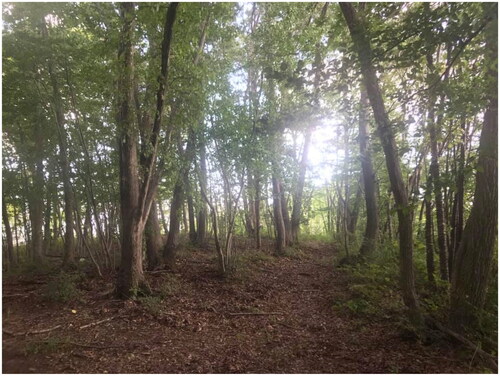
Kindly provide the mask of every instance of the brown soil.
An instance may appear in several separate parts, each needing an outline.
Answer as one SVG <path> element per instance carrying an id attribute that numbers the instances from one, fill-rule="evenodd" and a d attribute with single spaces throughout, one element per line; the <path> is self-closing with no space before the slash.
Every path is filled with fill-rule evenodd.
<path id="1" fill-rule="evenodd" d="M 462 373 L 475 372 L 463 351 L 442 340 L 426 346 L 412 339 L 404 339 L 396 324 L 401 318 L 387 315 L 383 318 L 360 317 L 333 307 L 335 302 L 344 301 L 348 295 L 348 274 L 332 266 L 333 251 L 326 246 L 311 244 L 303 249 L 307 257 L 251 257 L 250 252 L 234 277 L 224 280 L 217 276 L 213 254 L 197 250 L 186 251 L 180 257 L 174 273 L 162 272 L 148 274 L 148 279 L 156 292 L 166 279 L 173 281 L 169 296 L 162 301 L 152 299 L 149 309 L 144 301 L 119 301 L 102 293 L 112 288 L 113 279 L 85 279 L 79 286 L 82 292 L 78 300 L 68 304 L 50 302 L 42 295 L 48 277 L 10 277 L 3 280 L 3 373 Z M 105 319 L 109 321 L 82 329 L 79 327 Z M 22 333 L 52 328 L 62 326 L 45 333 Z M 249 313 L 278 313 L 271 315 L 230 315 Z"/>

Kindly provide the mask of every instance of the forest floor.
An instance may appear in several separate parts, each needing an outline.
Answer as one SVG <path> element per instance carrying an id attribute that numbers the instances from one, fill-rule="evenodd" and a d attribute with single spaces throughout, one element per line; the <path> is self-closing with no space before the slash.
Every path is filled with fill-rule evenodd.
<path id="1" fill-rule="evenodd" d="M 102 293 L 112 288 L 113 279 L 84 278 L 78 284 L 80 296 L 70 303 L 58 303 L 47 300 L 45 290 L 51 276 L 5 276 L 3 282 L 3 373 L 465 373 L 478 372 L 470 366 L 471 355 L 443 340 L 426 345 L 405 337 L 396 323 L 402 319 L 389 314 L 375 317 L 352 314 L 350 310 L 338 308 L 351 296 L 349 272 L 333 267 L 334 250 L 329 246 L 318 243 L 308 243 L 299 255 L 276 257 L 264 252 L 244 251 L 238 262 L 239 272 L 230 278 L 222 279 L 216 274 L 214 252 L 187 250 L 180 254 L 175 270 L 147 274 L 151 285 L 164 299 L 156 297 L 130 301 L 119 301 Z"/>

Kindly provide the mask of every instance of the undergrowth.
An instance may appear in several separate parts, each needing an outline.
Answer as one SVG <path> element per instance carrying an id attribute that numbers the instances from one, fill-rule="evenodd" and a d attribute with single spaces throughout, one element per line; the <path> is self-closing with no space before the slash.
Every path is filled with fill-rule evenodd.
<path id="1" fill-rule="evenodd" d="M 181 289 L 182 285 L 178 277 L 174 275 L 168 274 L 166 274 L 162 283 L 159 288 L 159 295 L 161 299 L 165 299 L 174 295 L 178 293 Z"/>
<path id="2" fill-rule="evenodd" d="M 347 272 L 349 279 L 349 296 L 346 300 L 334 303 L 333 308 L 361 317 L 384 318 L 395 318 L 399 326 L 403 328 L 409 326 L 404 312 L 405 308 L 402 300 L 399 285 L 399 256 L 397 240 L 387 241 L 380 243 L 376 252 L 365 262 L 342 263 L 346 255 L 338 255 L 335 261 L 336 266 Z M 449 306 L 450 282 L 439 279 L 439 271 L 436 270 L 434 283 L 430 283 L 427 279 L 425 245 L 417 239 L 414 248 L 415 284 L 418 297 L 424 313 L 445 324 L 448 320 Z M 485 308 L 481 314 L 481 328 L 467 335 L 472 339 L 479 342 L 496 344 L 498 340 L 497 314 L 498 310 L 498 297 L 497 272 L 496 267 L 492 273 L 486 299 Z M 435 259 L 436 265 L 438 261 L 437 254 Z"/>
<path id="3" fill-rule="evenodd" d="M 68 339 L 54 336 L 48 338 L 44 340 L 33 340 L 28 342 L 25 346 L 23 350 L 24 354 L 26 355 L 47 354 L 59 351 L 68 343 Z"/>
<path id="4" fill-rule="evenodd" d="M 66 303 L 72 301 L 76 299 L 80 296 L 80 291 L 77 287 L 77 283 L 82 279 L 82 275 L 77 273 L 66 273 L 62 272 L 52 277 L 52 278 L 45 287 L 43 293 L 46 300 L 54 302 Z"/>

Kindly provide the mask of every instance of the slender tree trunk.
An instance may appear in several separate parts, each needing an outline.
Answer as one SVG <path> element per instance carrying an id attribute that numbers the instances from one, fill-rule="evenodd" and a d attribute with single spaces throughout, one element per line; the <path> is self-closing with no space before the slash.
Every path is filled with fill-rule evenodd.
<path id="1" fill-rule="evenodd" d="M 149 270 L 155 269 L 160 263 L 160 251 L 162 247 L 163 243 L 162 238 L 160 232 L 160 227 L 158 217 L 156 201 L 154 200 L 151 205 L 150 213 L 149 214 L 145 229 L 146 249 L 147 266 Z"/>
<path id="2" fill-rule="evenodd" d="M 8 264 L 8 269 L 11 269 L 16 266 L 16 261 L 14 257 L 14 249 L 12 232 L 9 220 L 7 209 L 7 203 L 5 194 L 2 199 L 2 219 L 4 224 L 6 241 L 7 241 L 7 249 L 6 249 Z"/>
<path id="3" fill-rule="evenodd" d="M 431 148 L 431 159 L 430 172 L 432 176 L 432 180 L 436 211 L 438 236 L 439 260 L 440 274 L 441 280 L 448 280 L 448 256 L 445 229 L 445 219 L 443 197 L 441 186 L 437 140 L 437 135 L 438 131 L 435 120 L 434 108 L 436 101 L 436 96 L 433 90 L 431 88 L 430 92 L 428 108 L 428 126 Z M 435 79 L 434 66 L 431 52 L 427 56 L 427 65 L 430 72 L 428 80 L 430 86 Z"/>
<path id="4" fill-rule="evenodd" d="M 281 200 L 280 185 L 278 175 L 273 167 L 272 181 L 273 191 L 273 204 L 274 218 L 276 234 L 276 254 L 283 254 L 285 250 L 286 244 L 286 230 L 285 225 L 283 219 L 283 213 L 281 207 Z"/>
<path id="5" fill-rule="evenodd" d="M 35 263 L 36 262 L 41 262 L 43 255 L 43 193 L 44 184 L 42 155 L 43 151 L 43 139 L 41 125 L 38 121 L 35 127 L 36 151 L 35 150 L 36 160 L 32 174 L 33 178 L 33 183 L 31 193 L 31 205 L 30 203 L 31 212 L 32 244 L 32 250 Z"/>
<path id="6" fill-rule="evenodd" d="M 468 130 L 465 124 L 465 117 L 462 121 L 461 127 L 463 134 L 462 139 L 459 145 L 459 154 L 458 169 L 456 177 L 456 191 L 452 223 L 453 223 L 452 239 L 451 246 L 449 250 L 449 275 L 452 276 L 454 258 L 460 244 L 462 238 L 464 222 L 464 188 L 465 178 L 464 174 L 465 164 L 465 154 L 466 134 Z"/>
<path id="7" fill-rule="evenodd" d="M 423 319 L 420 309 L 415 289 L 413 262 L 413 248 L 412 217 L 404 182 L 402 177 L 399 159 L 394 135 L 389 118 L 386 111 L 372 59 L 372 50 L 364 24 L 360 21 L 352 4 L 348 3 L 339 3 L 341 9 L 350 31 L 355 48 L 358 54 L 367 94 L 373 110 L 385 156 L 391 187 L 396 202 L 399 224 L 400 262 L 400 283 L 404 301 L 409 311 L 409 316 L 412 323 L 420 329 L 423 325 Z"/>
<path id="8" fill-rule="evenodd" d="M 255 245 L 257 249 L 261 249 L 261 228 L 260 213 L 261 191 L 261 178 L 259 174 L 255 172 L 254 176 L 255 198 L 255 200 L 253 204 L 255 212 Z"/>
<path id="9" fill-rule="evenodd" d="M 355 239 L 355 233 L 359 216 L 359 212 L 361 203 L 361 188 L 362 187 L 358 186 L 352 211 L 350 212 L 348 226 L 348 232 L 350 237 L 350 241 L 354 241 Z"/>
<path id="10" fill-rule="evenodd" d="M 432 184 L 431 180 L 432 178 L 429 173 L 428 180 L 426 190 L 424 202 L 425 208 L 425 234 L 426 256 L 426 261 L 427 273 L 428 281 L 433 284 L 435 283 L 435 279 L 434 274 L 435 270 L 434 257 L 434 249 L 433 226 L 432 205 L 430 197 L 432 194 Z"/>
<path id="11" fill-rule="evenodd" d="M 51 212 L 52 205 L 51 204 L 51 189 L 49 185 L 50 174 L 47 179 L 46 192 L 46 204 L 44 216 L 45 217 L 44 222 L 44 243 L 43 250 L 44 254 L 48 254 L 50 249 L 51 241 L 51 236 L 50 221 L 52 213 Z"/>
<path id="12" fill-rule="evenodd" d="M 450 322 L 456 330 L 463 331 L 470 327 L 479 324 L 482 310 L 484 304 L 497 236 L 498 169 L 498 108 L 497 87 L 498 83 L 497 72 L 497 32 L 498 22 L 497 13 L 498 5 L 494 3 L 483 3 L 484 14 L 495 18 L 486 26 L 485 32 L 486 38 L 485 67 L 488 83 L 487 98 L 488 102 L 483 123 L 478 154 L 479 154 L 476 172 L 474 200 L 470 215 L 464 230 L 462 240 L 455 256 L 451 290 L 451 299 Z"/>
<path id="13" fill-rule="evenodd" d="M 285 195 L 285 193 L 281 179 L 279 181 L 279 189 L 281 204 L 281 206 L 283 221 L 285 228 L 285 241 L 286 245 L 290 245 L 291 243 L 291 225 L 287 202 Z"/>
<path id="14" fill-rule="evenodd" d="M 160 199 L 161 200 L 157 200 L 158 208 L 160 215 L 161 220 L 165 235 L 168 235 L 168 225 L 165 216 L 162 204 L 162 200 Z"/>
<path id="15" fill-rule="evenodd" d="M 67 267 L 71 267 L 75 265 L 75 250 L 74 221 L 73 215 L 74 209 L 74 200 L 70 178 L 70 166 L 68 157 L 67 140 L 67 135 L 65 127 L 64 109 L 58 82 L 54 69 L 54 64 L 50 55 L 47 64 L 52 90 L 52 102 L 58 130 L 59 156 L 59 160 L 61 172 L 61 176 L 63 181 L 65 224 L 65 236 L 64 249 L 63 266 Z M 43 36 L 48 39 L 48 30 L 44 19 L 43 18 L 42 27 Z"/>
<path id="16" fill-rule="evenodd" d="M 195 245 L 197 234 L 195 220 L 194 204 L 193 199 L 192 187 L 190 183 L 188 175 L 186 174 L 186 180 L 185 184 L 186 188 L 186 198 L 188 211 L 189 233 L 189 238 L 191 243 Z"/>
<path id="17" fill-rule="evenodd" d="M 254 214 L 252 196 L 250 192 L 252 182 L 250 173 L 248 173 L 247 187 L 243 196 L 244 220 L 245 230 L 248 237 L 254 237 L 254 225 L 253 220 Z"/>
<path id="18" fill-rule="evenodd" d="M 198 217 L 197 242 L 200 247 L 205 247 L 206 245 L 207 214 L 207 205 L 204 199 L 199 206 Z M 206 193 L 207 185 L 207 176 L 206 155 L 205 146 L 203 141 L 200 146 L 200 157 L 199 178 L 200 190 L 204 190 Z"/>
<path id="19" fill-rule="evenodd" d="M 302 201 L 306 175 L 308 162 L 308 153 L 313 131 L 313 126 L 308 126 L 306 130 L 303 149 L 300 163 L 299 168 L 299 175 L 296 189 L 293 196 L 293 205 L 291 221 L 291 238 L 293 243 L 298 243 L 299 239 L 299 234 L 302 210 Z"/>
<path id="20" fill-rule="evenodd" d="M 167 265 L 172 266 L 175 259 L 176 247 L 177 249 L 180 229 L 180 222 L 184 196 L 183 191 L 182 183 L 181 178 L 175 185 L 171 203 L 170 210 L 169 230 L 167 240 L 163 250 L 163 256 L 164 260 Z"/>
<path id="21" fill-rule="evenodd" d="M 121 3 L 122 26 L 119 52 L 120 74 L 118 82 L 118 107 L 117 122 L 120 132 L 119 148 L 120 162 L 120 189 L 121 227 L 121 262 L 117 280 L 117 295 L 125 298 L 134 297 L 145 282 L 142 259 L 142 238 L 138 163 L 137 156 L 138 152 L 137 147 L 138 133 L 134 124 L 132 102 L 133 104 L 133 47 L 132 43 L 135 17 L 133 3 Z"/>
<path id="22" fill-rule="evenodd" d="M 17 210 L 16 205 L 13 205 L 14 217 L 14 228 L 15 244 L 16 256 L 15 263 L 19 264 L 20 260 L 19 247 L 19 243 L 18 224 L 18 214 Z"/>
<path id="23" fill-rule="evenodd" d="M 359 139 L 361 163 L 365 195 L 366 215 L 367 217 L 365 231 L 362 244 L 359 252 L 364 257 L 374 253 L 377 245 L 378 229 L 379 223 L 377 206 L 375 173 L 373 167 L 369 143 L 369 125 L 366 112 L 368 105 L 368 99 L 365 88 L 361 87 L 361 93 L 359 119 Z"/>

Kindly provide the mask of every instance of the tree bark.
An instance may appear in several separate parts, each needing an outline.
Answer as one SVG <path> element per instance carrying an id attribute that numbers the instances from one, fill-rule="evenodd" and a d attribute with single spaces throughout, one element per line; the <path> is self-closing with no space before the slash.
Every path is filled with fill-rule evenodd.
<path id="1" fill-rule="evenodd" d="M 280 204 L 282 212 L 283 222 L 283 223 L 285 227 L 285 244 L 290 246 L 291 242 L 291 225 L 287 202 L 285 195 L 285 190 L 284 192 L 283 184 L 281 179 L 279 179 L 279 187 L 280 199 L 281 203 Z"/>
<path id="2" fill-rule="evenodd" d="M 122 28 L 120 38 L 120 48 L 119 52 L 120 74 L 118 82 L 118 107 L 117 122 L 120 132 L 119 148 L 120 162 L 120 204 L 122 224 L 121 231 L 121 262 L 117 282 L 117 294 L 121 297 L 127 298 L 136 296 L 145 283 L 145 278 L 143 273 L 142 246 L 143 231 L 141 227 L 140 188 L 137 154 L 138 131 L 134 124 L 132 102 L 133 104 L 133 79 L 134 75 L 133 50 L 132 42 L 135 24 L 134 3 L 121 3 Z"/>
<path id="3" fill-rule="evenodd" d="M 138 159 L 138 142 L 139 124 L 135 125 L 133 112 L 134 94 L 134 76 L 133 45 L 135 24 L 134 3 L 121 3 L 122 29 L 120 35 L 120 45 L 118 57 L 119 64 L 117 125 L 119 130 L 120 178 L 120 193 L 122 253 L 120 268 L 117 280 L 117 291 L 118 295 L 125 298 L 134 297 L 140 289 L 150 292 L 143 273 L 142 264 L 142 239 L 145 226 L 156 190 L 158 175 L 156 167 L 158 140 L 162 121 L 169 64 L 170 48 L 178 3 L 170 3 L 165 20 L 161 54 L 161 66 L 158 78 L 158 89 L 156 97 L 156 108 L 153 125 L 150 134 L 151 152 L 143 155 L 146 168 L 141 182 L 139 178 Z"/>
<path id="4" fill-rule="evenodd" d="M 361 70 L 367 92 L 373 111 L 384 152 L 392 191 L 396 202 L 397 208 L 399 227 L 400 261 L 400 284 L 404 302 L 408 309 L 410 321 L 418 328 L 423 327 L 423 319 L 415 289 L 413 262 L 413 241 L 411 208 L 409 204 L 406 190 L 402 176 L 395 138 L 388 115 L 386 111 L 372 59 L 372 51 L 365 25 L 360 21 L 352 4 L 348 3 L 339 3 L 350 32 L 361 66 Z"/>
<path id="5" fill-rule="evenodd" d="M 464 174 L 465 164 L 465 147 L 468 128 L 465 124 L 465 118 L 463 118 L 461 122 L 461 129 L 463 133 L 461 141 L 458 147 L 459 149 L 459 157 L 456 178 L 456 190 L 452 222 L 451 245 L 449 251 L 449 275 L 453 275 L 453 264 L 454 258 L 460 244 L 462 238 L 464 222 L 464 188 L 465 178 Z"/>
<path id="6" fill-rule="evenodd" d="M 432 206 L 430 197 L 432 194 L 432 185 L 431 180 L 432 178 L 429 173 L 428 180 L 426 190 L 424 202 L 425 208 L 425 234 L 426 256 L 426 264 L 428 281 L 434 285 L 435 279 L 434 274 L 435 270 L 434 257 L 434 248 L 433 225 Z"/>
<path id="7" fill-rule="evenodd" d="M 198 215 L 197 242 L 200 247 L 206 247 L 206 239 L 207 217 L 207 205 L 205 200 L 201 200 Z M 206 156 L 205 145 L 202 141 L 200 144 L 199 156 L 200 160 L 199 171 L 199 178 L 200 190 L 204 190 L 206 193 L 207 181 L 207 175 Z"/>
<path id="8" fill-rule="evenodd" d="M 180 224 L 182 207 L 183 205 L 184 195 L 181 178 L 179 178 L 174 188 L 174 190 L 170 208 L 169 225 L 169 230 L 167 240 L 165 245 L 163 249 L 163 259 L 167 265 L 172 266 L 174 262 L 175 258 L 176 249 L 178 245 L 178 241 L 180 229 Z"/>
<path id="9" fill-rule="evenodd" d="M 35 136 L 36 142 L 35 153 L 35 163 L 32 174 L 33 178 L 31 193 L 31 200 L 30 205 L 31 213 L 30 213 L 32 236 L 32 253 L 35 262 L 41 262 L 43 257 L 43 193 L 44 184 L 43 169 L 43 138 L 41 125 L 38 120 L 35 126 Z"/>
<path id="10" fill-rule="evenodd" d="M 495 246 L 497 226 L 498 178 L 497 166 L 498 148 L 497 142 L 498 138 L 497 58 L 497 30 L 498 24 L 497 11 L 498 7 L 496 3 L 483 3 L 485 16 L 492 16 L 493 20 L 486 26 L 485 67 L 488 82 L 487 99 L 488 103 L 484 118 L 478 153 L 479 154 L 476 172 L 474 200 L 470 215 L 464 230 L 462 240 L 455 256 L 452 279 L 451 293 L 450 322 L 454 329 L 460 332 L 480 324 L 480 318 L 485 299 Z"/>
<path id="11" fill-rule="evenodd" d="M 162 204 L 161 205 L 162 200 L 158 198 L 157 202 L 161 220 L 162 221 L 162 225 L 165 235 L 168 235 L 168 225 L 165 216 Z"/>
<path id="12" fill-rule="evenodd" d="M 278 174 L 275 170 L 277 166 L 273 166 L 272 180 L 273 192 L 273 204 L 274 218 L 276 234 L 276 244 L 275 249 L 277 254 L 284 254 L 285 249 L 286 245 L 286 232 L 285 225 L 283 219 L 283 213 L 281 207 L 281 200 L 280 185 L 279 181 Z"/>
<path id="13" fill-rule="evenodd" d="M 192 244 L 196 244 L 196 237 L 197 235 L 195 221 L 194 205 L 193 200 L 192 186 L 191 186 L 189 178 L 189 174 L 185 174 L 184 178 L 185 182 L 186 199 L 188 212 L 189 232 L 189 239 Z"/>
<path id="14" fill-rule="evenodd" d="M 148 270 L 154 270 L 160 263 L 160 251 L 162 247 L 163 243 L 162 238 L 160 232 L 160 227 L 158 219 L 158 214 L 157 209 L 156 200 L 153 200 L 148 218 L 145 229 L 146 249 L 146 254 L 147 264 Z"/>
<path id="15" fill-rule="evenodd" d="M 361 91 L 359 121 L 359 139 L 361 163 L 365 195 L 366 214 L 367 220 L 362 244 L 359 252 L 364 257 L 368 256 L 376 251 L 379 221 L 377 208 L 375 172 L 374 172 L 369 144 L 369 125 L 366 112 L 368 104 L 368 99 L 365 88 L 362 86 Z"/>
<path id="16" fill-rule="evenodd" d="M 255 198 L 254 204 L 255 218 L 255 245 L 257 249 L 261 249 L 261 229 L 260 212 L 261 190 L 261 178 L 259 174 L 255 172 L 254 176 Z"/>
<path id="17" fill-rule="evenodd" d="M 2 200 L 2 218 L 4 225 L 7 244 L 7 249 L 6 249 L 8 264 L 8 268 L 11 269 L 16 266 L 16 261 L 14 257 L 14 248 L 12 232 L 11 227 L 9 222 L 9 218 L 7 210 L 7 203 L 5 195 L 3 195 Z"/>

